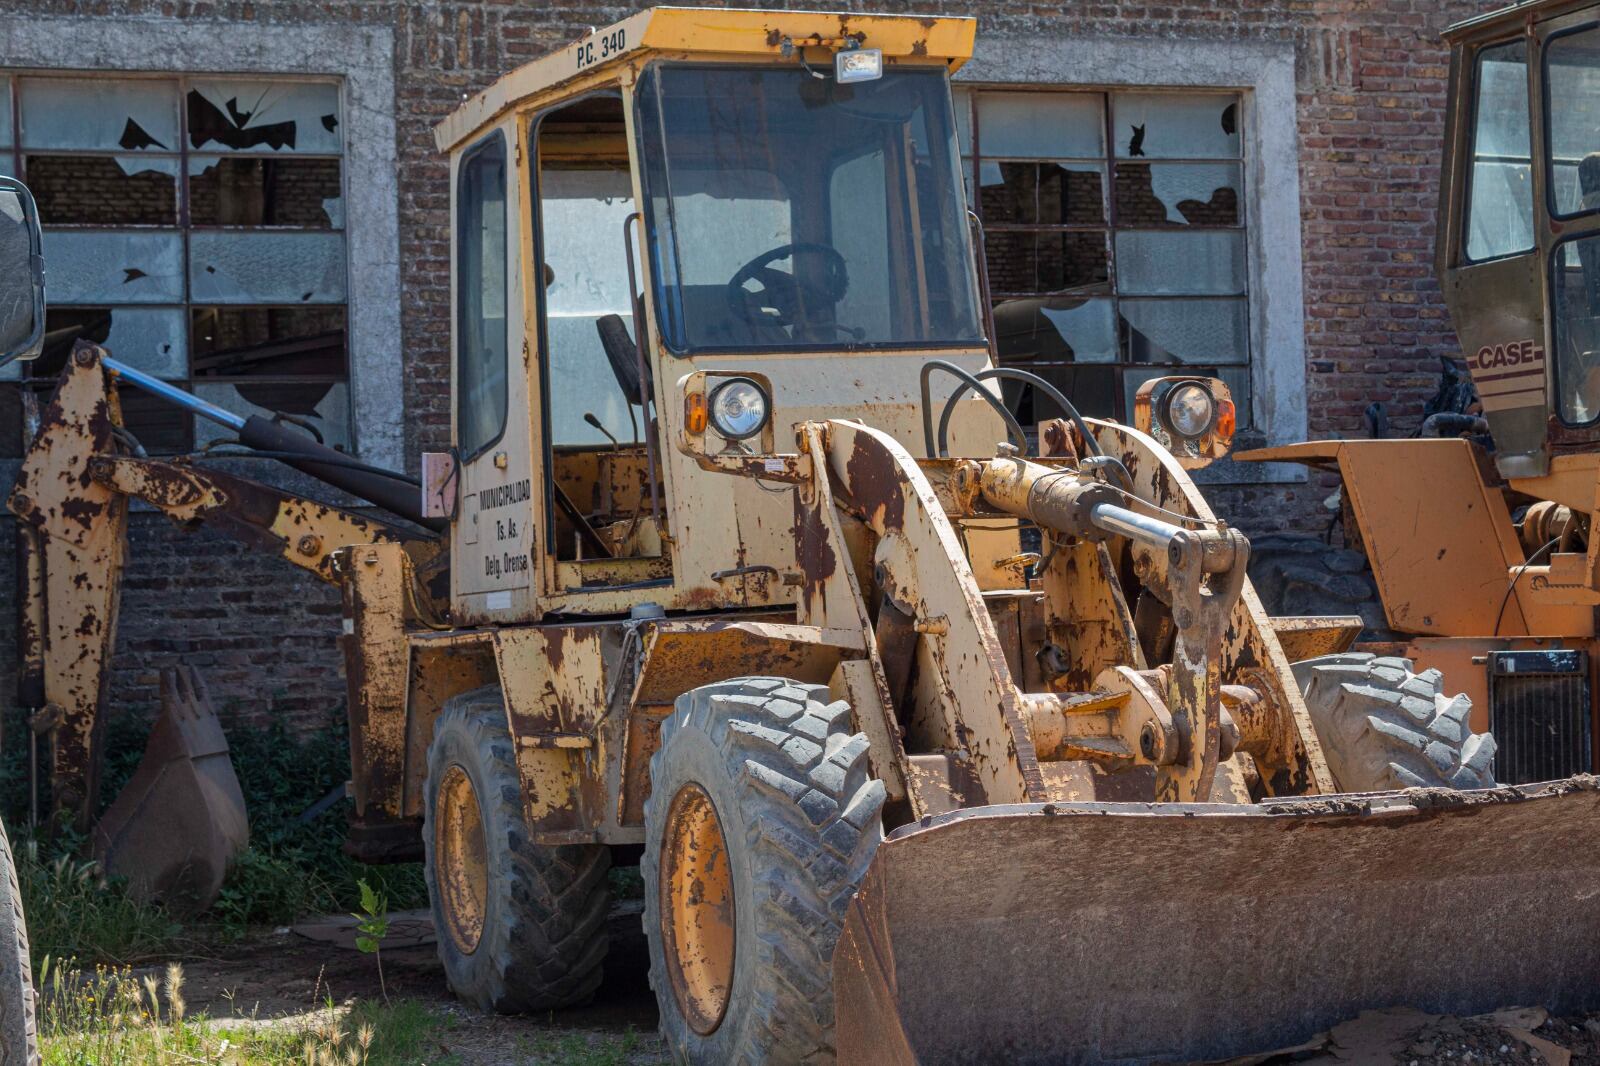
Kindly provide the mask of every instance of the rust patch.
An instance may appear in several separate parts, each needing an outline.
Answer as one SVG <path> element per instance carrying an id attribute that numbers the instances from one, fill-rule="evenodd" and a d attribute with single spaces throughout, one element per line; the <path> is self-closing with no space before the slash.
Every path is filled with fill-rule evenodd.
<path id="1" fill-rule="evenodd" d="M 846 466 L 851 501 L 860 509 L 869 523 L 882 533 L 903 529 L 905 513 L 904 485 L 893 465 L 885 465 L 867 444 L 866 438 L 858 437 Z"/>
<path id="2" fill-rule="evenodd" d="M 796 492 L 794 533 L 796 560 L 804 579 L 802 591 L 808 602 L 817 600 L 823 596 L 826 582 L 836 572 L 838 560 L 831 544 L 827 524 L 815 506 L 804 503 Z"/>

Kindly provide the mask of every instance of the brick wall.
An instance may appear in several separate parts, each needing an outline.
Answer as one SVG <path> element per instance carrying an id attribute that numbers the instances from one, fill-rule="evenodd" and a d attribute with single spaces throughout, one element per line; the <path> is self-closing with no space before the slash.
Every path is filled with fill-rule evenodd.
<path id="1" fill-rule="evenodd" d="M 1464 0 L 1092 0 L 1066 5 L 1013 2 L 975 5 L 981 32 L 1294 41 L 1298 59 L 1310 432 L 1313 437 L 1358 432 L 1362 407 L 1383 397 L 1401 425 L 1433 387 L 1437 355 L 1456 349 L 1430 271 L 1446 62 L 1437 34 L 1449 22 L 1492 5 Z M 12 10 L 58 15 L 188 18 L 270 24 L 358 21 L 389 25 L 395 32 L 407 454 L 443 445 L 448 428 L 448 204 L 446 162 L 435 153 L 430 128 L 464 98 L 506 71 L 630 10 L 630 6 L 541 2 L 412 3 L 287 0 L 12 0 Z M 211 534 L 183 535 L 156 516 L 136 515 L 113 697 L 117 705 L 141 710 L 153 704 L 155 668 L 186 655 L 207 666 L 219 704 L 236 699 L 244 710 L 311 720 L 343 699 L 335 647 L 337 597 L 284 564 L 259 558 Z M 1318 503 L 1329 487 L 1315 480 L 1306 485 L 1212 489 L 1218 508 L 1250 532 L 1324 526 Z M 0 614 L 0 700 L 9 700 L 13 619 L 8 608 Z M 844 5 L 929 14 L 961 9 L 945 0 Z M 11 530 L 0 521 L 0 590 L 12 588 Z M 220 29 L 206 66 L 227 71 L 227 31 Z"/>

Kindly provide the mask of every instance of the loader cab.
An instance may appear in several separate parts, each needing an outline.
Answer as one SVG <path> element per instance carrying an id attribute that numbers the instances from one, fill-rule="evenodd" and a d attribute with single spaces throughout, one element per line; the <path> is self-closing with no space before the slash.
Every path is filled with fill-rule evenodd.
<path id="1" fill-rule="evenodd" d="M 1453 52 L 1438 230 L 1437 272 L 1494 440 L 1499 471 L 1507 478 L 1541 477 L 1550 472 L 1552 456 L 1600 449 L 1600 4 L 1567 0 L 1534 0 L 1456 25 L 1446 32 Z"/>
<path id="2" fill-rule="evenodd" d="M 529 621 L 549 614 L 613 616 L 650 603 L 669 610 L 785 607 L 793 602 L 793 505 L 789 485 L 711 472 L 682 442 L 718 456 L 794 451 L 792 426 L 815 417 L 866 417 L 921 452 L 919 368 L 933 357 L 976 371 L 988 366 L 988 347 L 960 175 L 948 74 L 971 53 L 972 20 L 729 11 L 708 25 L 700 11 L 650 9 L 506 76 L 439 125 L 436 139 L 450 153 L 453 197 L 453 444 L 445 493 L 453 494 L 453 610 L 466 623 Z M 1002 430 L 976 399 L 952 419 L 951 446 L 987 452 Z M 710 401 L 708 426 L 696 423 L 691 394 Z"/>

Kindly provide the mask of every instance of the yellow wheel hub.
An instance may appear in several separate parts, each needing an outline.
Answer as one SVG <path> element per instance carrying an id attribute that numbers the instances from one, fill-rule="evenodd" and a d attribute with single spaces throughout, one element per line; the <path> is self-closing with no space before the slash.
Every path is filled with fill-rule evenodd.
<path id="1" fill-rule="evenodd" d="M 674 798 L 664 827 L 659 905 L 662 918 L 665 954 L 676 998 L 690 1026 L 701 1036 L 716 1031 L 726 1011 L 732 988 L 736 941 L 735 904 L 726 843 L 715 807 L 707 793 L 696 784 L 685 785 Z"/>
<path id="2" fill-rule="evenodd" d="M 480 807 L 470 779 L 460 766 L 452 765 L 446 772 L 437 795 L 434 822 L 435 878 L 448 934 L 461 953 L 470 954 L 476 950 L 484 930 L 488 879 L 486 844 Z"/>

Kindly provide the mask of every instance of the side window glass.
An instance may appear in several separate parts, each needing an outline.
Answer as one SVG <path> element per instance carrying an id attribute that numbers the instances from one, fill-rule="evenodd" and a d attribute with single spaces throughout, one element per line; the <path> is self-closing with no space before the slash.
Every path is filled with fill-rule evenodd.
<path id="1" fill-rule="evenodd" d="M 1587 425 L 1600 419 L 1600 236 L 1590 235 L 1562 243 L 1554 250 L 1551 268 L 1554 319 L 1552 329 L 1555 348 L 1556 388 L 1560 418 L 1566 425 Z M 1526 388 L 1542 390 L 1543 381 L 1525 371 L 1521 382 Z"/>
<path id="2" fill-rule="evenodd" d="M 1551 38 L 1545 49 L 1549 106 L 1547 144 L 1552 214 L 1566 216 L 1600 209 L 1600 79 L 1600 28 L 1591 28 Z"/>
<path id="3" fill-rule="evenodd" d="M 464 159 L 459 168 L 457 201 L 457 444 L 463 456 L 470 459 L 497 441 L 504 431 L 507 416 L 506 205 L 506 153 L 503 135 L 496 133 Z"/>
<path id="4" fill-rule="evenodd" d="M 1530 124 L 1527 87 L 1527 46 L 1521 39 L 1481 49 L 1476 60 L 1473 142 L 1467 215 L 1466 256 L 1471 261 L 1483 261 L 1527 252 L 1533 248 Z"/>

